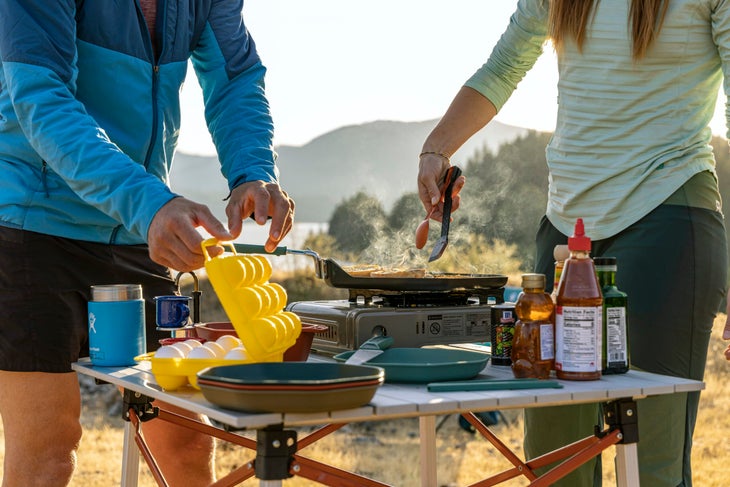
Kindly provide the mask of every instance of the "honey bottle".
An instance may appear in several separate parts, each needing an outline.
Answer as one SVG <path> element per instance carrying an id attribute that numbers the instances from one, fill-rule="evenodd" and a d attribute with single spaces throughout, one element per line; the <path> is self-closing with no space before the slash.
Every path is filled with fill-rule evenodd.
<path id="1" fill-rule="evenodd" d="M 515 305 L 515 313 L 518 319 L 515 325 L 512 347 L 512 370 L 515 378 L 535 378 L 544 379 L 548 378 L 554 366 L 554 304 L 550 295 L 545 290 L 545 275 L 531 273 L 522 275 L 522 291 Z"/>
<path id="2" fill-rule="evenodd" d="M 603 297 L 603 315 L 602 374 L 617 374 L 626 373 L 629 369 L 628 325 L 627 320 L 627 295 L 616 287 L 617 259 L 614 257 L 596 257 L 594 260 Z"/>
<path id="3" fill-rule="evenodd" d="M 603 299 L 594 264 L 590 257 L 591 241 L 585 234 L 583 221 L 580 217 L 576 223 L 573 236 L 568 239 L 569 257 L 566 261 L 559 285 L 556 300 L 556 345 L 555 366 L 556 374 L 559 379 L 574 380 L 596 380 L 601 378 L 602 346 L 602 329 Z"/>

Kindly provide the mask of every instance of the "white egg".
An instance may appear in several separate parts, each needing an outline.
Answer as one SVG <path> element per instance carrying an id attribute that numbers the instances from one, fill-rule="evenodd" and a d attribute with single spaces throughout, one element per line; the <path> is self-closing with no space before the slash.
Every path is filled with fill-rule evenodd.
<path id="1" fill-rule="evenodd" d="M 235 347 L 226 354 L 224 358 L 226 360 L 245 360 L 249 358 L 244 347 Z"/>
<path id="2" fill-rule="evenodd" d="M 181 350 L 186 357 L 193 348 L 194 347 L 186 342 L 178 342 L 173 345 L 173 346 Z"/>
<path id="3" fill-rule="evenodd" d="M 178 348 L 173 345 L 166 345 L 161 347 L 155 352 L 154 357 L 157 358 L 184 358 L 185 354 Z"/>
<path id="4" fill-rule="evenodd" d="M 226 351 L 223 346 L 215 342 L 206 342 L 203 346 L 198 348 L 206 348 L 212 351 L 215 357 L 220 358 L 225 357 Z"/>
<path id="5" fill-rule="evenodd" d="M 223 335 L 216 340 L 216 343 L 220 344 L 224 349 L 227 352 L 234 348 L 241 346 L 241 341 L 238 337 L 231 335 Z"/>
<path id="6" fill-rule="evenodd" d="M 212 359 L 216 358 L 215 352 L 209 348 L 202 346 L 194 348 L 188 355 L 187 358 L 190 359 Z"/>
<path id="7" fill-rule="evenodd" d="M 201 346 L 202 346 L 202 344 L 200 340 L 193 339 L 189 339 L 182 343 L 188 344 L 191 348 L 195 348 Z"/>

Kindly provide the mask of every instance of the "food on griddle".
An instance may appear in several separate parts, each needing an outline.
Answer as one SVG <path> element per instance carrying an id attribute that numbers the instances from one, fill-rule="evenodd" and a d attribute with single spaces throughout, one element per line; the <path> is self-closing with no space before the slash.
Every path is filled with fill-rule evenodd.
<path id="1" fill-rule="evenodd" d="M 406 269 L 398 268 L 393 268 L 391 269 L 384 269 L 379 271 L 375 271 L 370 274 L 370 277 L 393 278 L 422 278 L 426 276 L 426 268 L 410 268 Z"/>
<path id="2" fill-rule="evenodd" d="M 341 268 L 351 276 L 356 277 L 368 277 L 374 272 L 383 270 L 383 266 L 372 264 L 355 264 L 357 265 L 344 266 Z"/>
<path id="3" fill-rule="evenodd" d="M 342 269 L 348 274 L 353 277 L 393 278 L 418 278 L 429 277 L 425 268 L 417 268 L 385 267 L 374 264 L 355 264 L 357 265 L 343 266 Z"/>

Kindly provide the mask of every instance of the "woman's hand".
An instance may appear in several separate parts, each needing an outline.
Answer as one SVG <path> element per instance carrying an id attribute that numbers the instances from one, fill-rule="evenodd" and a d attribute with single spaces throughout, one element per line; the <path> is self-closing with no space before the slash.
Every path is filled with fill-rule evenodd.
<path id="1" fill-rule="evenodd" d="M 442 155 L 436 154 L 425 153 L 420 156 L 418 179 L 418 191 L 419 197 L 427 213 L 430 213 L 432 219 L 441 221 L 443 214 L 443 200 L 441 193 L 446 182 L 444 180 L 447 171 L 450 166 L 448 159 Z M 460 198 L 459 194 L 465 183 L 465 178 L 462 174 L 454 183 L 452 193 L 452 212 L 456 211 L 460 205 Z"/>

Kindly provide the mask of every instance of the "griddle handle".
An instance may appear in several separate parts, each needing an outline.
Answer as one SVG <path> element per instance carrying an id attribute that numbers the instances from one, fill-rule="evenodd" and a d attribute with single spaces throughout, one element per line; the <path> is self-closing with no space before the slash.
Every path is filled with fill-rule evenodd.
<path id="1" fill-rule="evenodd" d="M 276 247 L 274 251 L 270 252 L 266 251 L 263 245 L 249 244 L 238 243 L 234 243 L 233 246 L 236 252 L 246 254 L 257 254 L 280 255 L 285 255 L 289 252 L 286 246 L 282 246 Z"/>
<path id="2" fill-rule="evenodd" d="M 276 255 L 280 256 L 290 254 L 310 256 L 314 261 L 316 276 L 319 278 L 325 278 L 325 271 L 323 268 L 323 263 L 318 254 L 312 250 L 300 250 L 290 249 L 285 246 L 276 247 L 274 251 L 270 252 L 266 251 L 263 245 L 237 243 L 233 243 L 233 247 L 237 252 L 245 254 L 253 254 Z"/>

